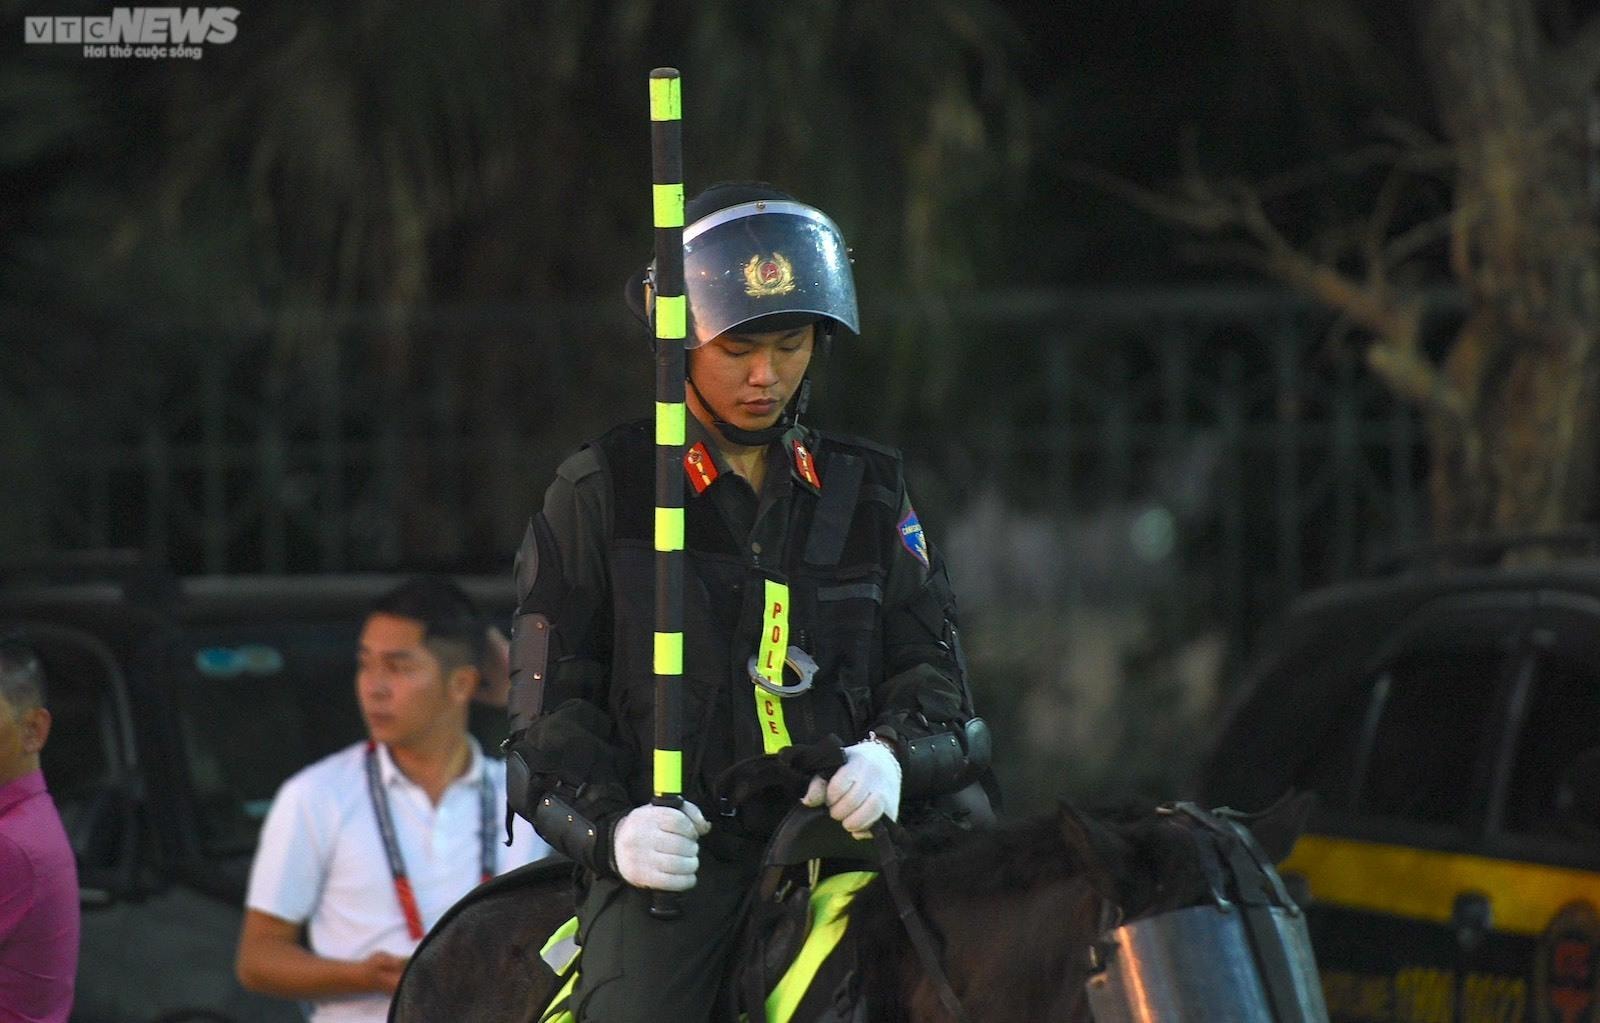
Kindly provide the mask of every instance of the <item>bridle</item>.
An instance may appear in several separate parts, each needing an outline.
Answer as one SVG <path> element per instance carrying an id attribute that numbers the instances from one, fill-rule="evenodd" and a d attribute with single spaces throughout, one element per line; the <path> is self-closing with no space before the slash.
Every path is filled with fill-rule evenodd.
<path id="1" fill-rule="evenodd" d="M 912 943 L 925 972 L 932 983 L 942 1005 L 958 1023 L 969 1023 L 969 1019 L 944 970 L 942 956 L 914 899 L 906 888 L 900 873 L 900 855 L 886 819 L 880 819 L 871 830 L 878 856 L 880 872 L 896 908 L 898 917 Z"/>

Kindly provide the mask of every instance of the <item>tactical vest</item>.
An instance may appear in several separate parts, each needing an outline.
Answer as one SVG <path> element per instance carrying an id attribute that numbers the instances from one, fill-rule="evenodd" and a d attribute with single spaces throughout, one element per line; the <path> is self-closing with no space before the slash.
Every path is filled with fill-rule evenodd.
<path id="1" fill-rule="evenodd" d="M 831 734 L 849 744 L 866 733 L 872 716 L 872 690 L 882 678 L 883 604 L 889 567 L 898 543 L 896 520 L 903 491 L 902 466 L 898 453 L 865 442 L 814 432 L 807 437 L 821 483 L 820 495 L 796 481 L 789 503 L 782 551 L 752 552 L 748 538 L 734 536 L 708 495 L 687 495 L 685 516 L 684 669 L 686 739 L 684 784 L 686 796 L 708 811 L 712 782 L 729 764 L 764 752 L 754 688 L 747 667 L 764 627 L 765 579 L 788 584 L 790 643 L 811 655 L 819 667 L 811 690 L 783 700 L 783 716 L 793 744 L 805 744 Z M 595 442 L 613 487 L 614 528 L 609 548 L 613 618 L 611 712 L 623 739 L 642 752 L 653 744 L 654 439 L 648 422 L 620 426 Z M 635 800 L 649 799 L 650 778 L 633 779 Z"/>

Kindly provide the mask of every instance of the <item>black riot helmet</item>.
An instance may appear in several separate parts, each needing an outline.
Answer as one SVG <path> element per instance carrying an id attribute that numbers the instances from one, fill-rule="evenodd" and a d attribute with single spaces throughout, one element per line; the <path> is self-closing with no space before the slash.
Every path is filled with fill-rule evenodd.
<path id="1" fill-rule="evenodd" d="M 685 347 L 696 348 L 725 332 L 756 333 L 791 329 L 815 322 L 818 346 L 825 352 L 839 327 L 859 336 L 859 319 L 850 256 L 839 229 L 827 215 L 769 184 L 758 182 L 725 182 L 711 185 L 686 203 L 683 242 L 688 334 Z M 716 410 L 710 409 L 722 434 L 736 443 L 760 445 L 779 437 L 802 413 L 810 391 L 807 379 L 775 425 L 759 431 L 744 431 L 725 422 Z M 648 324 L 654 284 L 649 269 L 636 274 L 627 287 L 627 300 L 635 315 Z"/>
<path id="2" fill-rule="evenodd" d="M 824 334 L 840 327 L 859 335 L 859 320 L 849 254 L 839 229 L 827 215 L 769 184 L 758 182 L 724 182 L 710 186 L 686 203 L 683 237 L 685 286 L 689 329 L 686 346 L 692 349 L 727 331 L 762 332 L 817 322 Z M 626 298 L 635 314 L 646 322 L 654 290 L 648 269 L 630 280 Z"/>

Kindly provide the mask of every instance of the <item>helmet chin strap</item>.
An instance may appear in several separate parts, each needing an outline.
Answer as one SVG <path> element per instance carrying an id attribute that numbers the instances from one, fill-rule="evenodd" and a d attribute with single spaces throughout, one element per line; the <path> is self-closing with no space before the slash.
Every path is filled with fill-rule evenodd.
<path id="1" fill-rule="evenodd" d="M 708 401 L 695 383 L 691 374 L 686 374 L 686 381 L 697 397 L 702 407 L 710 413 L 714 427 L 726 440 L 742 446 L 753 447 L 764 446 L 779 438 L 798 422 L 808 403 L 811 383 L 809 377 L 803 378 L 795 395 L 787 405 L 773 425 L 757 430 L 744 430 L 729 423 Z"/>

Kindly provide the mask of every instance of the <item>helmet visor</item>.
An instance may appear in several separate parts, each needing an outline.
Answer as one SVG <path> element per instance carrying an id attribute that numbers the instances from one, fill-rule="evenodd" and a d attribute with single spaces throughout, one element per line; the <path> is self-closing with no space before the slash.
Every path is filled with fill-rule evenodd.
<path id="1" fill-rule="evenodd" d="M 855 289 L 847 250 L 837 226 L 822 212 L 799 202 L 771 200 L 741 204 L 715 212 L 684 228 L 684 273 L 691 329 L 685 345 L 696 348 L 720 334 L 765 317 L 788 313 L 773 323 L 795 322 L 797 315 L 832 319 L 857 335 L 859 328 Z"/>

